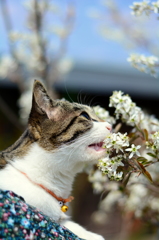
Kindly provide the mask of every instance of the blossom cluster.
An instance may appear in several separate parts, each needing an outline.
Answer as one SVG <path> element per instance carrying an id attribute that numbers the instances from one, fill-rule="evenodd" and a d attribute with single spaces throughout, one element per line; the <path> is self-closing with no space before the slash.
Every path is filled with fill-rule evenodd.
<path id="1" fill-rule="evenodd" d="M 95 106 L 94 108 L 93 106 L 93 109 L 96 115 L 105 121 L 107 121 L 111 124 L 115 124 L 116 121 L 114 117 L 110 116 L 109 112 L 107 111 L 103 108 L 99 106 Z"/>
<path id="2" fill-rule="evenodd" d="M 111 157 L 113 158 L 106 157 L 100 160 L 99 161 L 98 165 L 99 169 L 103 172 L 102 173 L 107 175 L 109 179 L 117 181 L 120 181 L 122 178 L 123 172 L 121 171 L 122 172 L 117 172 L 117 168 L 120 166 L 124 166 L 123 161 L 122 163 L 123 157 L 122 155 L 118 155 L 115 157 Z"/>
<path id="3" fill-rule="evenodd" d="M 131 63 L 133 67 L 137 69 L 142 72 L 149 73 L 152 75 L 156 76 L 156 67 L 157 67 L 159 63 L 159 59 L 155 56 L 149 56 L 147 57 L 143 55 L 135 54 L 131 54 L 129 58 L 126 60 Z"/>
<path id="4" fill-rule="evenodd" d="M 139 145 L 130 144 L 129 142 L 130 140 L 126 133 L 122 135 L 119 131 L 118 133 L 113 133 L 107 136 L 104 142 L 104 147 L 106 148 L 106 152 L 107 154 L 105 158 L 99 160 L 98 166 L 102 173 L 107 175 L 109 179 L 118 181 L 122 180 L 123 176 L 123 171 L 119 171 L 119 167 L 124 169 L 124 163 L 122 163 L 128 160 L 126 159 L 130 159 L 136 156 L 140 156 L 140 152 L 137 150 L 141 148 L 141 146 Z"/>
<path id="5" fill-rule="evenodd" d="M 131 64 L 134 67 L 140 71 L 147 73 L 149 73 L 154 76 L 158 75 L 156 70 L 159 65 L 159 59 L 155 56 L 151 56 L 147 57 L 143 55 L 135 54 L 131 54 L 129 58 L 127 59 Z M 144 13 L 149 16 L 151 12 L 153 12 L 157 14 L 159 13 L 159 0 L 154 2 L 150 2 L 150 1 L 145 0 L 141 2 L 134 2 L 132 6 L 129 7 L 132 9 L 132 15 L 139 16 L 143 14 Z"/>
<path id="6" fill-rule="evenodd" d="M 91 182 L 93 186 L 93 189 L 95 193 L 99 193 L 103 191 L 104 189 L 104 184 L 106 183 L 107 179 L 106 175 L 102 174 L 102 173 L 98 168 L 96 171 L 92 171 L 89 173 L 89 177 L 88 178 L 89 182 Z"/>
<path id="7" fill-rule="evenodd" d="M 128 95 L 122 95 L 125 94 L 121 91 L 114 91 L 112 96 L 110 98 L 110 102 L 109 106 L 111 107 L 115 107 L 115 111 L 116 117 L 118 120 L 121 116 L 122 121 L 127 123 L 128 125 L 132 126 L 139 125 L 142 121 L 144 118 L 144 114 L 141 108 L 137 107 L 136 105 L 131 99 Z"/>
<path id="8" fill-rule="evenodd" d="M 158 158 L 159 146 L 159 120 L 154 117 L 144 113 L 132 100 L 129 95 L 125 95 L 122 91 L 114 91 L 110 98 L 110 102 L 109 106 L 115 108 L 115 121 L 109 114 L 109 112 L 98 106 L 94 108 L 95 111 L 100 118 L 111 123 L 116 123 L 117 118 L 122 122 L 113 129 L 118 132 L 113 132 L 106 136 L 103 147 L 106 149 L 106 154 L 105 158 L 99 160 L 98 167 L 103 174 L 106 174 L 109 179 L 119 181 L 125 178 L 126 174 L 130 172 L 136 172 L 141 173 L 147 178 L 152 181 L 151 175 L 146 171 L 145 167 L 152 162 L 144 156 L 142 154 L 143 149 L 147 149 L 147 156 L 152 157 Z M 126 132 L 124 133 L 119 132 L 119 127 L 117 126 L 123 123 L 132 127 L 129 133 Z"/>
<path id="9" fill-rule="evenodd" d="M 146 140 L 146 148 L 152 152 L 152 156 L 155 156 L 153 157 L 158 158 L 159 156 L 158 157 L 159 142 L 159 131 L 156 132 L 150 135 L 150 140 L 149 138 L 147 142 Z"/>
<path id="10" fill-rule="evenodd" d="M 141 2 L 134 2 L 132 6 L 129 7 L 133 10 L 132 11 L 131 14 L 134 15 L 139 16 L 143 14 L 144 12 L 146 15 L 150 15 L 151 12 L 158 13 L 159 13 L 159 1 L 157 1 L 150 3 L 150 1 L 145 0 Z"/>
<path id="11" fill-rule="evenodd" d="M 109 106 L 115 108 L 114 114 L 115 114 L 114 128 L 113 132 L 106 136 L 103 147 L 104 147 L 106 152 L 104 158 L 98 161 L 98 169 L 90 172 L 89 179 L 92 184 L 95 192 L 98 193 L 106 191 L 107 195 L 100 204 L 100 210 L 96 212 L 96 217 L 98 218 L 102 209 L 102 214 L 109 212 L 115 205 L 119 206 L 122 210 L 122 212 L 133 212 L 135 217 L 149 217 L 149 221 L 154 221 L 151 217 L 150 212 L 159 216 L 159 207 L 158 203 L 159 201 L 157 183 L 158 185 L 159 178 L 159 121 L 156 117 L 149 115 L 143 111 L 133 102 L 129 96 L 120 91 L 114 91 L 111 97 Z M 98 106 L 96 109 L 99 117 L 109 122 L 110 117 L 109 112 Z M 126 131 L 122 129 L 127 129 Z"/>
<path id="12" fill-rule="evenodd" d="M 16 62 L 13 58 L 6 55 L 2 57 L 0 61 L 0 76 L 3 80 L 3 78 L 5 79 L 6 77 L 10 77 L 17 68 L 18 67 Z"/>
<path id="13" fill-rule="evenodd" d="M 121 151 L 123 152 L 123 148 L 129 146 L 129 139 L 127 135 L 127 133 L 123 134 L 122 135 L 119 131 L 118 133 L 113 133 L 107 136 L 106 137 L 105 142 L 104 140 L 104 145 L 109 152 L 113 149 L 115 149 L 115 150 L 117 154 L 120 150 Z"/>

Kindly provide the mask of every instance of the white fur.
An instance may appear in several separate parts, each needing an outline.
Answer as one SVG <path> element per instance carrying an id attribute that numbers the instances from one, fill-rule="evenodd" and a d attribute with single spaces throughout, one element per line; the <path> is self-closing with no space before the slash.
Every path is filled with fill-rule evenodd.
<path id="1" fill-rule="evenodd" d="M 93 143 L 97 143 L 103 141 L 105 137 L 110 131 L 106 128 L 111 126 L 105 122 L 93 122 L 93 128 L 87 132 L 73 143 L 59 148 L 55 151 L 49 152 L 42 148 L 37 143 L 33 143 L 27 155 L 22 159 L 16 158 L 0 172 L 0 188 L 6 190 L 11 190 L 23 197 L 27 203 L 36 207 L 59 223 L 64 220 L 63 224 L 80 237 L 85 239 L 98 240 L 102 240 L 103 237 L 87 231 L 77 224 L 67 220 L 67 215 L 63 213 L 57 200 L 41 188 L 33 183 L 34 182 L 42 184 L 58 196 L 66 199 L 70 194 L 72 189 L 72 185 L 75 175 L 83 169 L 85 163 L 91 162 L 89 163 L 96 162 L 100 158 L 104 156 L 105 152 L 103 151 L 95 151 L 87 146 Z M 24 175 L 20 172 L 25 172 L 33 182 L 32 182 Z"/>

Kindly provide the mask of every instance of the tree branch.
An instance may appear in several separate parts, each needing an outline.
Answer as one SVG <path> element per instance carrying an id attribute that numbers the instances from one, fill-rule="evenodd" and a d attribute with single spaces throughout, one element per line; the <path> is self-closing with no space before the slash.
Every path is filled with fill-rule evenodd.
<path id="1" fill-rule="evenodd" d="M 16 76 L 16 80 L 13 82 L 16 82 L 18 85 L 20 91 L 23 92 L 25 89 L 25 87 L 22 80 L 24 76 L 23 75 L 22 69 L 21 68 L 21 64 L 17 58 L 17 57 L 14 50 L 13 45 L 10 40 L 9 35 L 9 34 L 12 30 L 13 28 L 11 20 L 9 13 L 7 4 L 7 0 L 0 0 L 2 15 L 4 20 L 4 24 L 6 29 L 8 40 L 8 42 L 10 53 L 14 60 L 16 61 L 17 65 L 17 72 L 18 74 Z M 11 79 L 10 79 L 11 81 L 13 80 Z"/>

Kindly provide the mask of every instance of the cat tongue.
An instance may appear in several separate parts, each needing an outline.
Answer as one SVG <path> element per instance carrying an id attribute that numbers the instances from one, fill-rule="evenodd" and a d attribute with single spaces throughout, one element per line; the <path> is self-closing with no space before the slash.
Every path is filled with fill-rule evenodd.
<path id="1" fill-rule="evenodd" d="M 102 145 L 103 147 L 103 142 L 99 142 L 101 143 L 97 143 L 89 145 L 89 147 L 93 148 L 97 151 L 103 150 Z"/>
<path id="2" fill-rule="evenodd" d="M 98 151 L 102 148 L 97 145 L 95 145 L 94 148 L 97 152 Z"/>

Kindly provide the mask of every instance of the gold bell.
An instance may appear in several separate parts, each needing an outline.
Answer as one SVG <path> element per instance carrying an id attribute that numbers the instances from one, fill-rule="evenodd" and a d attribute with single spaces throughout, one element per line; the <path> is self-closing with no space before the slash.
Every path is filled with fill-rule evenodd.
<path id="1" fill-rule="evenodd" d="M 64 213 L 65 212 L 68 210 L 68 206 L 64 205 L 61 207 L 61 209 Z"/>

